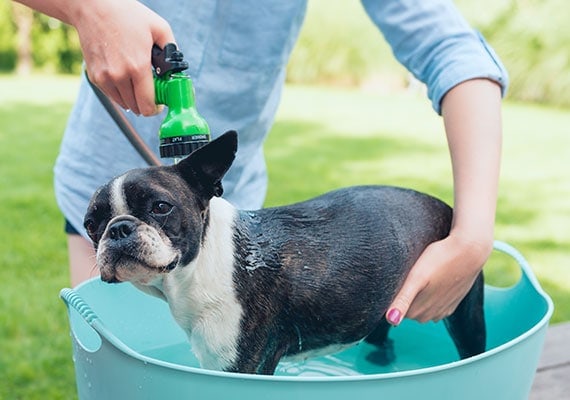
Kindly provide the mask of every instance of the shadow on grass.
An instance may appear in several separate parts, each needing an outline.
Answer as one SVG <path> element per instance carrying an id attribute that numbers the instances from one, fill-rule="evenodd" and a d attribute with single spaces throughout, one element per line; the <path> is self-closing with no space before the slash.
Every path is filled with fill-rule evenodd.
<path id="1" fill-rule="evenodd" d="M 526 202 L 510 201 L 510 197 L 503 191 L 499 195 L 497 204 L 496 225 L 503 225 L 507 226 L 515 223 L 519 225 L 529 225 L 539 217 L 540 213 L 540 209 L 534 204 Z M 508 182 L 503 182 L 504 186 L 508 186 L 507 190 L 519 190 L 514 183 Z M 524 191 L 528 190 L 528 188 L 519 188 Z"/>

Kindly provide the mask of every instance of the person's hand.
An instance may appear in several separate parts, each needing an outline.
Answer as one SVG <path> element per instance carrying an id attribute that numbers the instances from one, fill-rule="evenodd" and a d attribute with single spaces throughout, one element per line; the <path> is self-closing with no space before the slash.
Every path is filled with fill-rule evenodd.
<path id="1" fill-rule="evenodd" d="M 386 319 L 394 325 L 398 325 L 405 316 L 423 322 L 431 320 L 437 321 L 448 316 L 453 312 L 470 288 L 492 250 L 497 196 L 502 132 L 501 123 L 501 92 L 498 83 L 484 79 L 473 79 L 457 85 L 446 94 L 442 102 L 442 111 L 452 162 L 454 181 L 454 206 L 452 228 L 448 237 L 427 247 L 411 270 L 404 284 L 388 309 Z"/>
<path id="2" fill-rule="evenodd" d="M 470 242 L 456 235 L 452 234 L 446 238 L 429 245 L 412 268 L 403 286 L 390 306 L 387 313 L 387 321 L 393 325 L 398 325 L 404 317 L 410 318 L 421 322 L 438 321 L 452 314 L 473 284 L 484 263 L 490 254 L 492 246 Z"/>
<path id="3" fill-rule="evenodd" d="M 123 108 L 146 116 L 156 114 L 159 110 L 154 101 L 154 86 L 151 65 L 151 50 L 154 43 L 163 48 L 167 43 L 175 42 L 173 33 L 168 23 L 161 17 L 136 0 L 110 1 L 100 1 L 86 3 L 80 2 L 78 9 L 68 21 L 77 29 L 89 79 L 109 97 Z"/>

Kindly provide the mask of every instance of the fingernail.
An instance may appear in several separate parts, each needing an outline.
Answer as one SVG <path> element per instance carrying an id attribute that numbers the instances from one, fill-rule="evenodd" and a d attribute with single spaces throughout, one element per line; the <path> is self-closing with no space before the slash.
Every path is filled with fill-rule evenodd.
<path id="1" fill-rule="evenodd" d="M 400 324 L 402 316 L 401 312 L 397 309 L 393 308 L 395 309 L 388 310 L 390 311 L 387 314 L 387 318 L 388 322 L 394 326 L 396 326 Z"/>

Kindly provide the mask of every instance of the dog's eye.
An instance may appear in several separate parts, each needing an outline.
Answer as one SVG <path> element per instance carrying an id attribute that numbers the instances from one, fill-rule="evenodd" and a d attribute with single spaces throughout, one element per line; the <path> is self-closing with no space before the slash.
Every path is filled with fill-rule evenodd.
<path id="1" fill-rule="evenodd" d="M 166 202 L 162 201 L 157 201 L 159 202 L 155 202 L 152 206 L 151 213 L 155 215 L 167 215 L 172 211 L 173 207 L 172 205 Z"/>

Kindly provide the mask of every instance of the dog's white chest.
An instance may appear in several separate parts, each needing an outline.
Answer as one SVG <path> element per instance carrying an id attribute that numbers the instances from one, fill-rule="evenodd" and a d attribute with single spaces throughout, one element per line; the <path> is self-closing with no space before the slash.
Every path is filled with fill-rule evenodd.
<path id="1" fill-rule="evenodd" d="M 193 351 L 204 368 L 222 370 L 234 363 L 238 356 L 237 347 L 243 310 L 236 296 L 233 280 L 234 263 L 233 226 L 235 211 L 223 201 L 211 201 L 211 219 L 209 228 L 199 255 L 190 265 L 176 269 L 166 276 L 163 282 L 163 289 L 173 315 L 177 322 L 188 334 Z"/>

